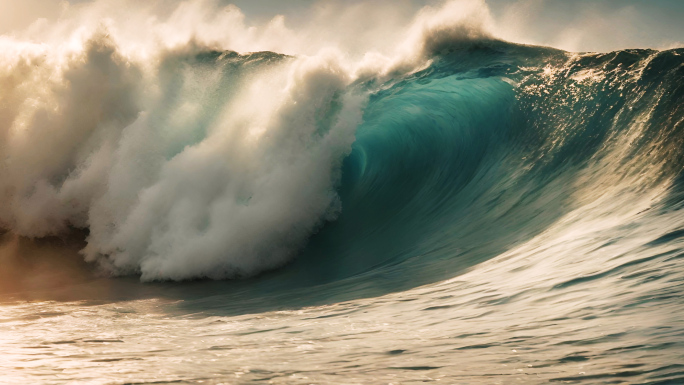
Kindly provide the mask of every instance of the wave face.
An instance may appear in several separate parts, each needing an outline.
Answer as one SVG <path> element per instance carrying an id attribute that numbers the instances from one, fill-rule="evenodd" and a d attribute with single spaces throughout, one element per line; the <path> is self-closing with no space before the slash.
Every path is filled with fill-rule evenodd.
<path id="1" fill-rule="evenodd" d="M 291 269 L 296 276 L 303 271 L 316 284 L 375 271 L 395 271 L 391 290 L 447 279 L 483 261 L 560 230 L 559 241 L 573 232 L 604 234 L 581 248 L 602 254 L 602 248 L 623 237 L 624 226 L 656 213 L 678 210 L 682 159 L 682 118 L 683 67 L 682 50 L 663 51 L 633 50 L 602 54 L 570 54 L 558 51 L 491 41 L 452 46 L 439 52 L 428 69 L 382 84 L 365 84 L 371 95 L 350 154 L 345 158 L 338 190 L 342 204 L 340 216 L 315 235 Z M 677 230 L 676 220 L 661 229 L 664 233 Z"/>

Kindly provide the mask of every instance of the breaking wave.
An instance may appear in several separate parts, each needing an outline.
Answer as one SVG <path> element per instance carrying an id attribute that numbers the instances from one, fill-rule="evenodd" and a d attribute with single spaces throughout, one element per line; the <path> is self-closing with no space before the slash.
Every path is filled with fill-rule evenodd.
<path id="1" fill-rule="evenodd" d="M 370 50 L 358 56 L 333 47 L 321 47 L 314 53 L 298 53 L 295 38 L 278 18 L 259 31 L 245 26 L 241 12 L 232 6 L 217 16 L 195 2 L 183 3 L 167 20 L 146 22 L 159 36 L 138 42 L 112 20 L 72 32 L 66 43 L 40 43 L 3 36 L 0 72 L 0 221 L 5 229 L 24 237 L 62 236 L 80 228 L 88 231 L 83 256 L 113 275 L 140 274 L 143 280 L 221 279 L 251 276 L 293 262 L 282 273 L 298 281 L 328 282 L 399 264 L 411 267 L 411 284 L 441 280 L 563 226 L 563 238 L 587 232 L 611 232 L 607 238 L 623 237 L 632 219 L 680 209 L 683 159 L 684 50 L 630 50 L 601 54 L 580 54 L 503 42 L 488 32 L 488 15 L 482 2 L 451 2 L 438 9 L 425 9 L 415 18 L 390 53 Z M 174 27 L 190 16 L 208 19 L 199 29 L 175 31 Z M 678 221 L 664 221 L 657 226 L 661 235 L 677 230 Z M 275 43 L 280 34 L 290 46 Z M 265 47 L 287 53 L 257 51 Z"/>

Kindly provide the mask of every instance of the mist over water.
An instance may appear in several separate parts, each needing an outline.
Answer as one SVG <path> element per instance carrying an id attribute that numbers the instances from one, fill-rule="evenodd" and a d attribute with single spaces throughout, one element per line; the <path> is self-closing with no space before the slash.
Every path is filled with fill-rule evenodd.
<path id="1" fill-rule="evenodd" d="M 684 104 L 684 49 L 635 49 L 604 53 L 577 53 L 504 41 L 485 1 L 461 0 L 425 7 L 413 16 L 386 3 L 321 6 L 312 19 L 292 29 L 283 16 L 255 25 L 237 7 L 210 1 L 123 3 L 103 1 L 65 7 L 59 21 L 37 21 L 29 29 L 0 37 L 0 222 L 4 231 L 0 244 L 0 341 L 5 383 L 98 383 L 165 382 L 200 383 L 404 383 L 438 381 L 449 383 L 612 383 L 673 384 L 683 381 L 682 267 L 682 187 Z"/>

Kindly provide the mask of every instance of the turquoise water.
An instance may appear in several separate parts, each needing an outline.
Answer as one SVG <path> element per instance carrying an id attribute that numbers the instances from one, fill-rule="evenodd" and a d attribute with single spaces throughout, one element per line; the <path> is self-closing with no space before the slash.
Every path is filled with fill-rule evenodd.
<path id="1" fill-rule="evenodd" d="M 576 54 L 550 49 L 487 41 L 457 44 L 437 53 L 428 67 L 413 74 L 356 82 L 341 90 L 315 117 L 315 128 L 299 151 L 343 153 L 332 165 L 335 215 L 315 225 L 294 223 L 308 230 L 305 246 L 298 247 L 293 260 L 271 264 L 262 274 L 237 280 L 215 281 L 200 279 L 214 271 L 231 272 L 236 266 L 217 264 L 183 282 L 160 281 L 140 283 L 137 275 L 109 278 L 79 256 L 85 234 L 34 242 L 6 234 L 2 254 L 5 265 L 0 321 L 2 383 L 273 383 L 277 384 L 378 383 L 540 384 L 549 382 L 599 384 L 684 384 L 684 226 L 682 185 L 684 110 L 684 50 L 631 50 L 602 54 Z M 184 60 L 184 72 L 219 68 L 219 83 L 189 134 L 172 134 L 163 156 L 172 159 L 186 147 L 204 141 L 232 93 L 221 91 L 249 71 L 293 60 L 273 53 L 242 56 L 208 53 Z M 323 146 L 346 116 L 345 103 L 357 96 L 363 100 L 362 121 L 353 127 L 353 142 L 348 149 Z M 294 138 L 282 131 L 263 150 L 281 161 L 295 156 L 284 150 Z M 240 207 L 257 207 L 264 198 L 257 192 L 238 194 Z M 288 242 L 300 233 L 277 233 L 258 242 Z M 162 122 L 172 114 L 159 109 L 157 119 Z"/>

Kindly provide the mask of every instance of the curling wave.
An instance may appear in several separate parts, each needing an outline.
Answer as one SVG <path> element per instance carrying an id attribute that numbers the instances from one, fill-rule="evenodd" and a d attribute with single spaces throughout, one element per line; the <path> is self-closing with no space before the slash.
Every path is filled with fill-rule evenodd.
<path id="1" fill-rule="evenodd" d="M 540 242 L 548 246 L 588 234 L 587 245 L 577 248 L 590 255 L 629 233 L 653 236 L 639 224 L 647 213 L 678 210 L 682 159 L 684 51 L 631 50 L 604 54 L 571 54 L 547 48 L 528 47 L 493 41 L 453 45 L 438 54 L 429 68 L 381 87 L 371 96 L 349 156 L 345 159 L 339 191 L 343 208 L 338 219 L 314 236 L 292 270 L 305 272 L 313 282 L 320 283 L 362 274 L 361 280 L 376 282 L 390 276 L 390 291 L 450 278 L 489 258 L 520 252 Z M 679 220 L 656 218 L 661 233 L 676 231 Z M 368 296 L 377 294 L 371 286 Z"/>
<path id="2" fill-rule="evenodd" d="M 291 56 L 270 52 L 240 54 L 194 42 L 163 49 L 147 62 L 121 50 L 107 32 L 97 32 L 78 50 L 55 54 L 40 47 L 22 48 L 21 53 L 7 58 L 0 77 L 4 92 L 0 97 L 0 136 L 3 161 L 0 171 L 0 220 L 5 228 L 21 236 L 38 237 L 64 234 L 75 228 L 88 229 L 85 257 L 115 275 L 140 274 L 143 280 L 173 280 L 246 277 L 296 261 L 280 274 L 315 283 L 332 281 L 399 264 L 412 267 L 411 285 L 443 279 L 522 244 L 567 219 L 590 227 L 604 216 L 633 215 L 656 205 L 667 211 L 679 206 L 682 162 L 683 51 L 629 50 L 604 54 L 573 54 L 549 48 L 516 45 L 493 39 L 481 25 L 445 23 L 443 10 L 423 13 L 414 24 L 412 50 L 391 59 L 366 59 L 358 66 L 349 66 L 341 55 L 330 50 L 314 56 Z"/>

